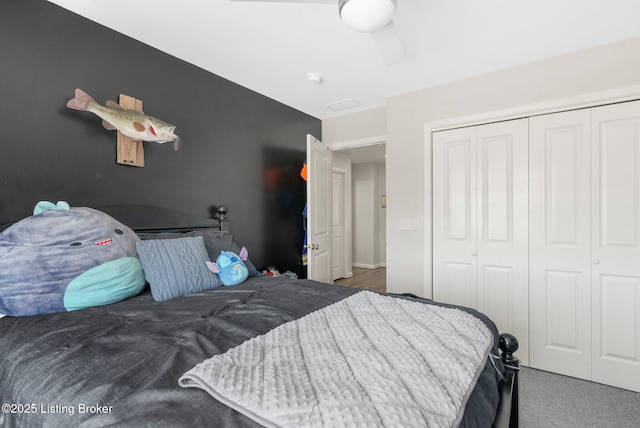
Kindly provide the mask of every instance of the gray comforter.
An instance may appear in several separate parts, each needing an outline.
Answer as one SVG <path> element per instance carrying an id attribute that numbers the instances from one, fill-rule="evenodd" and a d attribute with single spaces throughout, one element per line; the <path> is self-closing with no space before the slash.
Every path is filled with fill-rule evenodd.
<path id="1" fill-rule="evenodd" d="M 153 300 L 148 290 L 138 296 L 115 304 L 73 312 L 29 317 L 0 319 L 0 401 L 3 405 L 0 415 L 0 427 L 94 427 L 111 426 L 134 427 L 251 427 L 257 424 L 199 389 L 179 387 L 178 380 L 184 373 L 205 359 L 223 352 L 288 321 L 294 320 L 353 294 L 359 290 L 328 285 L 311 281 L 264 277 L 255 277 L 236 287 L 224 287 L 159 303 Z M 461 427 L 491 426 L 498 402 L 498 374 L 488 361 L 467 404 Z M 495 337 L 493 354 L 497 355 L 498 336 L 494 325 L 485 317 L 472 310 L 468 310 L 488 324 Z"/>

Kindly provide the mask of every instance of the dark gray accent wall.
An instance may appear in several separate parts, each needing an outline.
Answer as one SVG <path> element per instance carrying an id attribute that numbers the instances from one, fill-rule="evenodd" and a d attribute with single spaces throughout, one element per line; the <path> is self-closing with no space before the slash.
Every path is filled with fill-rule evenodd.
<path id="1" fill-rule="evenodd" d="M 0 14 L 0 224 L 14 222 L 29 215 L 38 200 L 67 201 L 73 206 L 97 207 L 119 203 L 151 205 L 172 208 L 193 215 L 208 215 L 214 206 L 222 204 L 229 206 L 232 232 L 249 250 L 251 260 L 259 267 L 272 264 L 282 269 L 300 270 L 301 212 L 304 205 L 305 185 L 298 173 L 305 159 L 305 135 L 309 133 L 321 138 L 321 121 L 74 14 L 44 0 L 2 0 Z M 175 125 L 183 143 L 180 151 L 174 152 L 171 144 L 145 143 L 145 168 L 116 165 L 116 134 L 102 128 L 100 119 L 90 113 L 69 110 L 65 106 L 77 87 L 83 89 L 101 103 L 122 93 L 143 100 L 145 112 Z"/>

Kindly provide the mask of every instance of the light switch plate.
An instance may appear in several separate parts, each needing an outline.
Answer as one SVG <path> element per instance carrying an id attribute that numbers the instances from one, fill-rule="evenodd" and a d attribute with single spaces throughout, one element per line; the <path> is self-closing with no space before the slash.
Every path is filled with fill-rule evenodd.
<path id="1" fill-rule="evenodd" d="M 417 223 L 415 219 L 410 219 L 405 218 L 400 220 L 400 230 L 408 231 L 417 230 Z"/>

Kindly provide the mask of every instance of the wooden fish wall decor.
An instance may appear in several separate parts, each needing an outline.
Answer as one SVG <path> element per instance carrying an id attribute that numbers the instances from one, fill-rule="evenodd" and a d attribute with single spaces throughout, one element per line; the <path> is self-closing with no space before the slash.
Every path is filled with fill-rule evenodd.
<path id="1" fill-rule="evenodd" d="M 74 98 L 65 105 L 72 109 L 92 112 L 103 120 L 102 124 L 107 130 L 118 130 L 118 163 L 133 166 L 144 166 L 144 155 L 142 141 L 162 143 L 174 142 L 174 150 L 178 150 L 180 146 L 180 137 L 174 133 L 175 126 L 153 117 L 142 113 L 142 101 L 120 94 L 120 105 L 112 101 L 107 101 L 105 106 L 100 105 L 90 96 L 80 89 L 76 89 Z"/>

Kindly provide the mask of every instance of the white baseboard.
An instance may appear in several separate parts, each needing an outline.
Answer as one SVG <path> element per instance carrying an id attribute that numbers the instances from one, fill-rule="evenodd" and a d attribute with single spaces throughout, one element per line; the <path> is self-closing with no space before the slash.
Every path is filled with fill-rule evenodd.
<path id="1" fill-rule="evenodd" d="M 376 269 L 382 267 L 386 267 L 386 263 L 369 264 L 357 263 L 353 263 L 352 265 L 353 267 L 369 269 Z"/>

